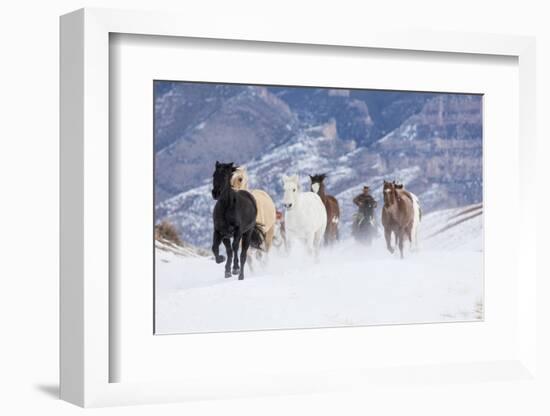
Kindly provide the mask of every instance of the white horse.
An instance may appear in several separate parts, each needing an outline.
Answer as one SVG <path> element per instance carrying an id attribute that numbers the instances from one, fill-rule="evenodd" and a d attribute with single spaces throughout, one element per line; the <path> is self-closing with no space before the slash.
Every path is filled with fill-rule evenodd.
<path id="1" fill-rule="evenodd" d="M 301 192 L 299 178 L 297 175 L 290 176 L 283 175 L 283 181 L 284 193 L 283 204 L 285 208 L 285 230 L 287 242 L 290 246 L 294 240 L 299 240 L 304 242 L 309 252 L 313 254 L 317 258 L 327 224 L 327 218 L 326 209 L 319 195 L 313 192 Z"/>

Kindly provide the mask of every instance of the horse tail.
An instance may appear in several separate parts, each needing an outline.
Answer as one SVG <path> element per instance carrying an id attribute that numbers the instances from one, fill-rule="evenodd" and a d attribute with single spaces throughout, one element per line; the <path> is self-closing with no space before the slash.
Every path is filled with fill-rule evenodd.
<path id="1" fill-rule="evenodd" d="M 410 239 L 412 244 L 415 249 L 419 250 L 418 243 L 418 228 L 422 218 L 422 210 L 418 198 L 415 194 L 410 193 L 412 197 L 413 205 L 413 214 L 414 212 L 413 222 Z"/>
<path id="2" fill-rule="evenodd" d="M 417 196 L 415 194 L 414 199 L 415 199 L 415 203 L 417 211 L 417 217 L 418 223 L 420 223 L 422 219 L 422 208 L 419 201 Z"/>
<path id="3" fill-rule="evenodd" d="M 251 247 L 252 247 L 259 250 L 264 250 L 265 246 L 264 244 L 266 240 L 266 234 L 263 230 L 263 228 L 262 224 L 256 223 L 252 231 L 250 243 Z"/>

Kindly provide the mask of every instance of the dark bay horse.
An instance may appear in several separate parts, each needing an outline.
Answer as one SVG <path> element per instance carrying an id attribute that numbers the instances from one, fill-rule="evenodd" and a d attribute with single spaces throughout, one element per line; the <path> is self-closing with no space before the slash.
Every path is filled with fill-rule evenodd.
<path id="1" fill-rule="evenodd" d="M 403 189 L 403 185 L 390 182 L 384 181 L 383 188 L 384 205 L 382 211 L 382 223 L 384 227 L 384 232 L 387 248 L 390 253 L 394 253 L 394 249 L 391 244 L 391 236 L 392 232 L 395 234 L 396 242 L 399 248 L 401 258 L 403 258 L 403 247 L 404 239 L 407 237 L 412 244 L 412 232 L 415 216 L 415 212 L 413 199 L 409 193 Z"/>
<path id="2" fill-rule="evenodd" d="M 352 234 L 357 241 L 366 243 L 370 245 L 377 232 L 377 228 L 374 215 L 377 204 L 376 200 L 370 195 L 368 186 L 364 186 L 362 193 L 358 195 L 353 199 L 353 203 L 358 207 L 358 211 L 353 215 L 352 230 Z"/>
<path id="3" fill-rule="evenodd" d="M 331 244 L 339 239 L 339 234 L 338 225 L 340 217 L 340 210 L 338 202 L 335 197 L 326 193 L 324 181 L 328 175 L 324 174 L 309 175 L 311 182 L 311 191 L 318 194 L 322 201 L 325 207 L 327 215 L 327 224 L 324 236 L 325 244 Z"/>
<path id="4" fill-rule="evenodd" d="M 236 167 L 231 163 L 224 164 L 216 161 L 213 183 L 212 195 L 216 202 L 213 213 L 214 228 L 212 249 L 217 263 L 221 263 L 226 259 L 225 270 L 225 278 L 231 277 L 231 264 L 233 259 L 233 266 L 232 273 L 239 276 L 239 280 L 244 279 L 244 270 L 249 246 L 261 250 L 265 237 L 261 225 L 256 223 L 257 209 L 255 199 L 248 191 L 242 190 L 236 191 L 232 189 L 230 182 Z M 219 253 L 219 247 L 222 241 L 226 249 L 227 259 Z M 238 252 L 241 246 L 240 261 L 240 268 Z"/>

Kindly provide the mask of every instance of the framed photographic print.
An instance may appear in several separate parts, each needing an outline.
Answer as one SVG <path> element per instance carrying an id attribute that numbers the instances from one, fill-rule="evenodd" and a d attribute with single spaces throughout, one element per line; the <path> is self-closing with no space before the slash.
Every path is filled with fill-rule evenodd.
<path id="1" fill-rule="evenodd" d="M 82 407 L 270 394 L 330 391 L 355 386 L 432 381 L 436 372 L 438 381 L 525 380 L 533 375 L 535 338 L 533 293 L 536 276 L 531 256 L 533 217 L 524 214 L 532 196 L 528 179 L 533 170 L 534 46 L 532 38 L 470 34 L 391 33 L 372 29 L 360 34 L 345 31 L 327 38 L 322 28 L 312 29 L 304 39 L 299 28 L 291 26 L 282 34 L 275 26 L 242 26 L 245 34 L 234 34 L 226 23 L 209 30 L 188 16 L 87 9 L 61 17 L 61 397 Z"/>

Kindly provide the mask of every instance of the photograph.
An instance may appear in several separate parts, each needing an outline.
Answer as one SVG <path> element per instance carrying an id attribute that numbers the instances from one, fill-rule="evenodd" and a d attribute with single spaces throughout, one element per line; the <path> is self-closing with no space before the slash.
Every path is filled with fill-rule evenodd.
<path id="1" fill-rule="evenodd" d="M 484 321 L 483 178 L 483 95 L 478 93 L 386 90 L 313 86 L 241 84 L 169 80 L 153 80 L 154 225 L 152 247 L 154 251 L 154 333 L 158 335 L 240 331 Z"/>

